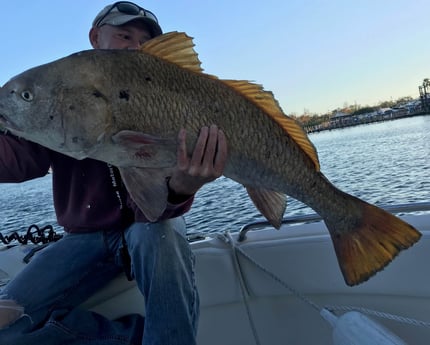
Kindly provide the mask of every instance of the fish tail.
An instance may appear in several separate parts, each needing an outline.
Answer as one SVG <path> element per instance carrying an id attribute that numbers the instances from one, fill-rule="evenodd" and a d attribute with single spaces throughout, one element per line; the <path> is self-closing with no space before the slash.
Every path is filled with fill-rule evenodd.
<path id="1" fill-rule="evenodd" d="M 408 248 L 418 241 L 422 234 L 409 224 L 388 212 L 354 197 L 349 196 L 360 212 L 352 212 L 358 215 L 355 219 L 346 220 L 344 219 L 338 219 L 336 223 L 326 219 L 324 220 L 330 232 L 339 264 L 345 280 L 347 284 L 351 286 L 359 284 L 365 281 L 389 264 L 400 251 Z"/>

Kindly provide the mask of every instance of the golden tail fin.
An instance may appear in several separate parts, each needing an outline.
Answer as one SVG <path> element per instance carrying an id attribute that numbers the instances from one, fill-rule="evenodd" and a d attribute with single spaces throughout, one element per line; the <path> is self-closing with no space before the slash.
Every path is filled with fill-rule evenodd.
<path id="1" fill-rule="evenodd" d="M 362 219 L 356 222 L 351 231 L 345 231 L 345 229 L 339 229 L 333 222 L 325 221 L 328 227 L 333 241 L 336 253 L 342 273 L 347 284 L 351 286 L 359 284 L 365 281 L 389 264 L 400 251 L 408 248 L 418 241 L 421 235 L 416 229 L 399 218 L 375 206 L 368 204 L 363 201 L 353 197 L 357 200 L 362 208 Z"/>

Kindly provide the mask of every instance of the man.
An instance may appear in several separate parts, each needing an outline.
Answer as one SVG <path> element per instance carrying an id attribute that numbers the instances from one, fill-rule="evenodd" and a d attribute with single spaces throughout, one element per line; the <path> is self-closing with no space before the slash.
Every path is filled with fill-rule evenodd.
<path id="1" fill-rule="evenodd" d="M 123 184 L 116 168 L 102 162 L 89 159 L 79 161 L 11 135 L 0 135 L 0 182 L 18 182 L 42 176 L 52 167 L 54 203 L 59 225 L 63 225 L 66 233 L 62 239 L 39 252 L 19 275 L 0 292 L 0 341 L 1 345 L 36 344 L 130 344 L 195 345 L 199 301 L 194 279 L 192 253 L 185 237 L 185 226 L 182 216 L 191 206 L 194 194 L 205 184 L 221 176 L 226 162 L 227 146 L 224 134 L 214 125 L 202 128 L 191 158 L 187 156 L 184 129 L 178 135 L 177 165 L 167 183 L 169 190 L 168 207 L 157 222 L 149 223 L 131 199 Z M 92 46 L 97 49 L 138 49 L 144 42 L 163 33 L 154 14 L 131 2 L 117 2 L 104 8 L 95 18 L 89 36 Z M 130 278 L 134 278 L 145 299 L 145 315 L 143 335 L 143 318 L 138 315 L 130 315 L 115 321 L 110 321 L 97 314 L 74 308 L 124 270 Z"/>

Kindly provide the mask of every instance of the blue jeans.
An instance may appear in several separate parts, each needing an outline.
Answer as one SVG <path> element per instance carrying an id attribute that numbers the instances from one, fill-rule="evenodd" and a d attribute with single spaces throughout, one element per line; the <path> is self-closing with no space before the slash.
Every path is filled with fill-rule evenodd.
<path id="1" fill-rule="evenodd" d="M 82 344 L 101 345 L 138 344 L 151 345 L 194 345 L 196 340 L 199 301 L 194 276 L 194 256 L 185 237 L 185 222 L 180 217 L 155 223 L 135 223 L 126 230 L 125 235 L 131 259 L 131 270 L 139 288 L 145 299 L 145 319 L 140 315 L 129 315 L 113 321 L 90 311 L 75 308 L 112 279 L 123 272 L 119 252 L 122 244 L 120 231 L 101 232 L 64 235 L 62 239 L 39 252 L 25 268 L 0 293 L 0 299 L 9 299 L 24 307 L 25 315 L 10 325 L 0 330 L 0 345 L 78 345 Z"/>

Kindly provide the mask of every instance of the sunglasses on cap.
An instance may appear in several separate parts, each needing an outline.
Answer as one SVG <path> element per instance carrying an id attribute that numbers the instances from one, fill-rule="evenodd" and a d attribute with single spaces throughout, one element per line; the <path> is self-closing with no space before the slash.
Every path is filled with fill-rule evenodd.
<path id="1" fill-rule="evenodd" d="M 141 15 L 150 19 L 158 23 L 158 19 L 157 18 L 152 12 L 145 9 L 131 2 L 125 1 L 120 1 L 113 4 L 112 5 L 100 19 L 96 22 L 94 26 L 98 27 L 102 22 L 115 8 L 121 13 L 129 15 Z"/>

